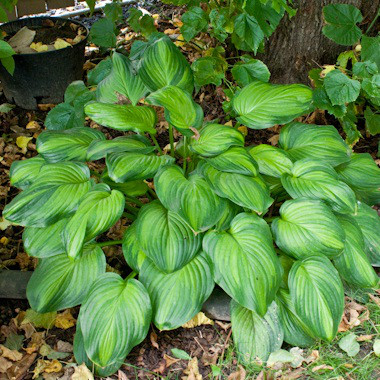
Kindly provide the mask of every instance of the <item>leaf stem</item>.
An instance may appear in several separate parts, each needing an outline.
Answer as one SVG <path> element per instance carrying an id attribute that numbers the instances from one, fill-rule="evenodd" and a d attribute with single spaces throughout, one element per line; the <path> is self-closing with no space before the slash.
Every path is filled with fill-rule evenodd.
<path id="1" fill-rule="evenodd" d="M 126 277 L 126 281 L 133 278 L 137 275 L 137 272 L 133 271 Z"/>
<path id="2" fill-rule="evenodd" d="M 184 136 L 184 144 L 183 148 L 184 154 L 183 169 L 184 173 L 186 173 L 187 161 L 187 138 L 188 137 Z"/>
<path id="3" fill-rule="evenodd" d="M 137 214 L 139 211 L 140 210 L 126 203 L 125 205 L 125 209 L 134 214 Z"/>
<path id="4" fill-rule="evenodd" d="M 149 187 L 148 186 L 148 190 L 149 194 L 151 194 L 155 200 L 156 199 L 158 198 L 158 197 L 155 191 Z"/>
<path id="5" fill-rule="evenodd" d="M 169 132 L 170 148 L 170 155 L 173 157 L 175 157 L 175 150 L 174 141 L 173 128 L 172 124 L 169 123 Z"/>
<path id="6" fill-rule="evenodd" d="M 100 247 L 110 246 L 114 245 L 118 245 L 122 244 L 123 241 L 121 240 L 110 240 L 112 241 L 101 242 L 97 242 L 96 245 Z"/>
<path id="7" fill-rule="evenodd" d="M 125 212 L 122 214 L 122 216 L 127 218 L 133 221 L 136 220 L 136 215 Z"/>
<path id="8" fill-rule="evenodd" d="M 162 154 L 163 154 L 163 152 L 156 139 L 154 135 L 152 134 L 150 134 L 150 136 L 158 151 Z"/>
<path id="9" fill-rule="evenodd" d="M 143 203 L 138 199 L 134 197 L 130 196 L 126 196 L 126 199 L 131 202 L 136 204 L 137 205 L 141 207 L 145 204 Z"/>
<path id="10" fill-rule="evenodd" d="M 376 16 L 375 17 L 367 29 L 365 33 L 366 34 L 370 33 L 369 32 L 375 24 L 375 23 L 379 17 L 380 15 L 380 9 L 379 9 Z"/>

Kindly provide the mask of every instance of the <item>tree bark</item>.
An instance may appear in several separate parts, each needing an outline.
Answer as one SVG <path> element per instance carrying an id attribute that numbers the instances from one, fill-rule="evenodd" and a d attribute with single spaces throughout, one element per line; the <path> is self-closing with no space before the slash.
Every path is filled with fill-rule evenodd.
<path id="1" fill-rule="evenodd" d="M 365 30 L 373 19 L 380 5 L 380 0 L 294 0 L 294 7 L 298 9 L 297 14 L 291 19 L 286 15 L 275 32 L 268 41 L 265 48 L 265 53 L 259 56 L 268 66 L 271 73 L 271 81 L 275 83 L 302 83 L 309 84 L 308 71 L 314 67 L 325 64 L 334 64 L 339 53 L 349 49 L 349 47 L 338 45 L 324 36 L 322 30 L 324 23 L 322 12 L 323 6 L 335 3 L 344 3 L 354 5 L 360 9 L 364 17 L 362 24 Z"/>

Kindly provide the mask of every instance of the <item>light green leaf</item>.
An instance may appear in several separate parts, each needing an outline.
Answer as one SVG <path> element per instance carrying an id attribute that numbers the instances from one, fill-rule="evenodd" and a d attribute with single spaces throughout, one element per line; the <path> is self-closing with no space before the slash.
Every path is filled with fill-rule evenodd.
<path id="1" fill-rule="evenodd" d="M 16 54 L 15 52 L 12 48 L 6 41 L 2 40 L 0 40 L 0 59 L 11 57 L 12 55 Z"/>
<path id="2" fill-rule="evenodd" d="M 16 107 L 15 105 L 8 103 L 4 103 L 0 104 L 0 113 L 9 113 L 12 109 Z"/>
<path id="3" fill-rule="evenodd" d="M 130 7 L 129 12 L 128 23 L 135 33 L 140 33 L 147 38 L 154 33 L 157 32 L 154 21 L 153 17 L 146 13 L 145 14 L 139 9 Z"/>
<path id="4" fill-rule="evenodd" d="M 139 133 L 147 132 L 151 134 L 156 134 L 155 126 L 157 118 L 155 111 L 151 107 L 143 106 L 122 105 L 114 104 L 109 104 L 93 102 L 89 104 L 85 107 L 85 113 L 93 120 L 97 123 L 110 128 L 123 131 L 133 131 Z"/>
<path id="5" fill-rule="evenodd" d="M 45 164 L 41 169 L 33 184 L 17 196 L 4 208 L 3 215 L 6 219 L 14 223 L 25 226 L 38 227 L 43 227 L 54 223 L 63 218 L 68 216 L 74 212 L 83 195 L 89 190 L 91 185 L 89 180 L 90 174 L 88 167 L 81 163 L 67 162 L 52 164 Z"/>
<path id="6" fill-rule="evenodd" d="M 201 236 L 195 234 L 184 220 L 176 213 L 166 210 L 157 200 L 142 207 L 138 216 L 136 229 L 137 239 L 139 241 L 141 248 L 159 269 L 167 273 L 173 272 L 183 267 L 193 259 L 199 250 L 201 242 Z"/>
<path id="7" fill-rule="evenodd" d="M 134 279 L 124 280 L 118 275 L 114 273 L 106 273 L 98 278 L 92 285 L 86 300 L 80 310 L 80 318 L 85 350 L 91 361 L 103 368 L 117 362 L 123 361 L 132 348 L 141 342 L 146 336 L 148 332 L 152 314 L 150 299 L 145 287 L 138 281 Z"/>
<path id="8" fill-rule="evenodd" d="M 181 20 L 183 22 L 183 26 L 181 28 L 181 33 L 186 41 L 190 41 L 193 38 L 208 26 L 208 19 L 207 15 L 202 8 L 198 7 L 192 7 L 182 15 Z"/>
<path id="9" fill-rule="evenodd" d="M 364 35 L 362 36 L 361 43 L 362 48 L 361 53 L 361 60 L 363 61 L 367 61 L 369 60 L 375 62 L 380 71 L 380 57 L 379 53 L 380 47 L 380 36 L 371 37 Z"/>
<path id="10" fill-rule="evenodd" d="M 18 161 L 13 161 L 10 170 L 10 181 L 11 185 L 19 188 L 24 190 L 34 182 L 40 171 L 43 166 L 46 162 L 41 156 L 36 156 L 29 159 Z"/>
<path id="11" fill-rule="evenodd" d="M 343 141 L 336 128 L 330 125 L 318 125 L 293 122 L 282 128 L 280 133 L 279 146 L 284 149 L 291 159 L 295 161 L 304 158 L 310 158 L 328 163 L 334 167 L 342 163 L 349 161 L 352 151 L 347 144 Z"/>
<path id="12" fill-rule="evenodd" d="M 191 357 L 186 351 L 175 348 L 172 348 L 171 350 L 173 357 L 184 360 L 191 360 Z"/>
<path id="13" fill-rule="evenodd" d="M 288 123 L 297 117 L 307 113 L 311 110 L 312 96 L 312 90 L 307 86 L 295 84 L 289 85 L 277 85 L 258 81 L 254 81 L 242 89 L 233 99 L 233 106 L 234 110 L 238 115 L 237 120 L 248 127 L 254 129 L 264 129 L 275 125 Z"/>
<path id="14" fill-rule="evenodd" d="M 339 342 L 339 346 L 342 350 L 346 352 L 349 357 L 353 357 L 357 355 L 358 354 L 360 350 L 360 346 L 358 342 L 357 341 L 357 337 L 354 333 L 350 333 L 341 338 Z"/>
<path id="15" fill-rule="evenodd" d="M 367 78 L 363 79 L 362 84 L 362 89 L 365 93 L 365 94 L 369 99 L 370 102 L 374 105 L 380 107 L 380 74 L 376 74 L 371 77 L 372 78 Z"/>
<path id="16" fill-rule="evenodd" d="M 374 343 L 373 344 L 373 350 L 376 356 L 379 357 L 380 357 L 380 339 L 375 339 Z"/>
<path id="17" fill-rule="evenodd" d="M 203 249 L 210 257 L 214 265 L 214 279 L 217 284 L 238 303 L 248 309 L 256 311 L 259 315 L 264 316 L 267 311 L 267 307 L 271 304 L 280 285 L 282 269 L 273 247 L 272 237 L 268 226 L 265 221 L 254 214 L 242 213 L 233 218 L 229 231 L 220 231 L 210 230 L 203 239 Z"/>
<path id="18" fill-rule="evenodd" d="M 115 33 L 115 25 L 110 19 L 106 18 L 101 18 L 96 21 L 92 26 L 90 32 L 90 36 L 91 40 L 94 44 L 104 48 L 112 48 L 116 46 L 117 40 Z"/>
<path id="19" fill-rule="evenodd" d="M 280 217 L 275 219 L 272 223 L 271 227 L 274 234 L 276 243 L 279 248 L 289 255 L 297 259 L 301 259 L 305 257 L 313 255 L 326 256 L 330 258 L 336 257 L 342 252 L 344 247 L 345 233 L 338 221 L 328 206 L 321 201 L 302 198 L 294 200 L 290 200 L 283 203 L 280 209 Z"/>
<path id="20" fill-rule="evenodd" d="M 268 82 L 270 77 L 270 73 L 268 68 L 262 61 L 252 58 L 248 55 L 244 55 L 240 57 L 241 61 L 235 63 L 231 70 L 232 75 L 238 85 L 243 87 L 256 80 L 264 82 Z"/>
<path id="21" fill-rule="evenodd" d="M 106 184 L 112 189 L 121 191 L 124 194 L 128 196 L 135 197 L 141 196 L 145 194 L 148 190 L 148 186 L 143 180 L 139 180 L 117 183 L 111 180 L 108 175 L 107 169 L 105 169 L 101 177 L 101 181 Z"/>
<path id="22" fill-rule="evenodd" d="M 237 348 L 239 359 L 248 364 L 253 362 L 258 358 L 263 361 L 267 360 L 271 352 L 278 350 L 282 345 L 284 334 L 278 314 L 278 307 L 273 301 L 265 315 L 262 317 L 255 312 L 243 307 L 233 300 L 231 302 L 231 312 L 232 330 L 234 342 Z"/>
<path id="23" fill-rule="evenodd" d="M 106 264 L 105 257 L 101 248 L 93 245 L 87 245 L 84 249 L 82 254 L 77 260 L 73 260 L 64 253 L 48 258 L 42 259 L 33 274 L 27 286 L 27 297 L 30 304 L 33 309 L 42 313 L 55 311 L 77 306 L 83 302 L 92 284 L 101 274 L 105 272 Z"/>
<path id="24" fill-rule="evenodd" d="M 150 296 L 153 310 L 153 321 L 155 325 L 160 331 L 178 328 L 193 318 L 201 309 L 203 304 L 209 297 L 214 287 L 214 283 L 211 263 L 204 253 L 199 253 L 193 260 L 180 269 L 172 273 L 168 274 L 161 271 L 149 260 L 144 261 L 140 271 L 139 279 L 145 286 Z"/>
<path id="25" fill-rule="evenodd" d="M 370 135 L 374 136 L 380 133 L 380 113 L 376 113 L 372 112 L 371 108 L 367 106 L 364 112 L 364 113 L 366 128 Z"/>
<path id="26" fill-rule="evenodd" d="M 295 358 L 293 354 L 288 351 L 284 349 L 278 349 L 270 354 L 266 364 L 268 366 L 266 367 L 271 367 L 275 365 L 277 363 L 291 363 Z"/>
<path id="27" fill-rule="evenodd" d="M 343 314 L 344 306 L 344 295 L 343 286 L 338 273 L 326 256 L 311 256 L 299 261 L 295 262 L 289 274 L 289 286 L 291 298 L 297 313 L 301 319 L 308 327 L 314 335 L 324 340 L 331 341 L 335 336 Z"/>
<path id="28" fill-rule="evenodd" d="M 127 229 L 123 237 L 123 242 L 122 246 L 123 252 L 124 257 L 128 265 L 135 271 L 139 273 L 144 262 L 146 258 L 146 254 L 142 251 L 136 234 L 136 230 L 137 222 L 133 222 Z"/>

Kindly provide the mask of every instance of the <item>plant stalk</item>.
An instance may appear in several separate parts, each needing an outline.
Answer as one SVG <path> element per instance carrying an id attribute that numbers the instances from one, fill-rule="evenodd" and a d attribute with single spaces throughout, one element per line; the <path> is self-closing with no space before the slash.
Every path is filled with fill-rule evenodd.
<path id="1" fill-rule="evenodd" d="M 367 30 L 365 34 L 368 34 L 372 28 L 375 24 L 380 15 L 380 9 L 379 9 L 377 14 L 367 29 Z"/>
<path id="2" fill-rule="evenodd" d="M 126 277 L 126 281 L 133 278 L 137 275 L 137 272 L 133 271 Z"/>
<path id="3" fill-rule="evenodd" d="M 187 163 L 187 157 L 188 159 L 187 150 L 187 138 L 188 137 L 184 136 L 184 145 L 183 149 L 184 153 L 183 170 L 185 174 L 186 173 Z"/>
<path id="4" fill-rule="evenodd" d="M 134 197 L 130 196 L 126 196 L 126 199 L 131 202 L 136 204 L 137 205 L 141 207 L 144 205 L 140 200 Z"/>
<path id="5" fill-rule="evenodd" d="M 169 123 L 169 132 L 170 148 L 170 155 L 173 157 L 175 157 L 175 150 L 174 141 L 173 128 L 172 124 Z"/>
<path id="6" fill-rule="evenodd" d="M 121 240 L 110 240 L 112 241 L 100 242 L 96 243 L 97 246 L 102 247 L 115 245 L 119 245 L 122 244 L 123 241 Z"/>
<path id="7" fill-rule="evenodd" d="M 163 152 L 156 139 L 154 135 L 152 134 L 150 134 L 150 136 L 156 147 L 160 154 L 163 154 Z"/>

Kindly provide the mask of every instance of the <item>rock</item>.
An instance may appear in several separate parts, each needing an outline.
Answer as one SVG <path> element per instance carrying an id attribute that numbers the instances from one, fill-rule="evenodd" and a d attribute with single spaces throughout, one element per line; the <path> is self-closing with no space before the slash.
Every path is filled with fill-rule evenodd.
<path id="1" fill-rule="evenodd" d="M 222 289 L 216 287 L 213 292 L 209 298 L 204 304 L 202 310 L 209 318 L 216 320 L 225 321 L 231 321 L 230 309 L 230 305 L 231 297 L 226 294 Z"/>

